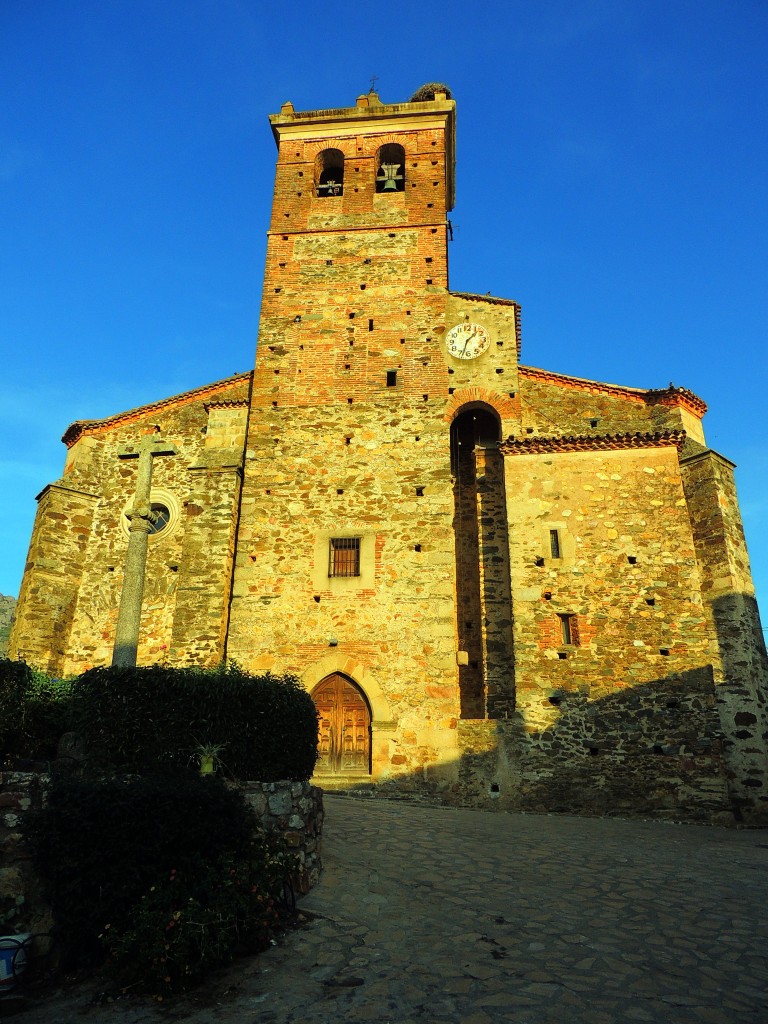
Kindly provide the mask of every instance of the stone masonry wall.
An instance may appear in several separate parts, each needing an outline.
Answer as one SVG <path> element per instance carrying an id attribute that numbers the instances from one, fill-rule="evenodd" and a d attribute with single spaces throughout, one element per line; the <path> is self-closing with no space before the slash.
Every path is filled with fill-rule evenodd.
<path id="1" fill-rule="evenodd" d="M 707 451 L 682 461 L 683 478 L 701 575 L 704 606 L 713 639 L 715 680 L 725 745 L 725 754 L 733 802 L 746 820 L 761 823 L 768 821 L 768 663 L 735 489 L 732 464 L 713 452 Z"/>
<path id="2" fill-rule="evenodd" d="M 29 773 L 3 771 L 0 775 L 0 925 L 4 935 L 28 932 L 42 936 L 50 931 L 53 921 L 50 909 L 42 896 L 39 882 L 33 869 L 30 856 L 23 839 L 24 820 L 29 813 L 41 808 L 50 777 Z"/>
<path id="3" fill-rule="evenodd" d="M 460 722 L 458 731 L 461 756 L 454 800 L 474 806 L 506 810 L 595 815 L 641 816 L 727 825 L 735 823 L 724 770 L 720 724 L 712 678 L 702 671 L 683 674 L 679 679 L 628 688 L 594 701 L 581 693 L 564 693 L 559 703 L 557 720 L 547 729 L 532 731 L 522 716 L 499 722 Z"/>
<path id="4" fill-rule="evenodd" d="M 581 380 L 529 367 L 520 367 L 521 412 L 523 428 L 527 434 L 558 435 L 601 435 L 630 432 L 651 432 L 667 430 L 684 430 L 697 441 L 704 442 L 701 419 L 706 406 L 688 392 L 672 387 L 656 392 L 651 392 Z"/>
<path id="5" fill-rule="evenodd" d="M 601 700 L 631 686 L 657 686 L 693 670 L 710 671 L 713 655 L 706 613 L 701 602 L 699 573 L 675 446 L 624 450 L 507 456 L 506 479 L 512 575 L 517 707 L 530 731 L 546 730 L 560 718 L 557 695 L 579 693 Z M 550 530 L 559 531 L 561 558 L 550 557 Z M 570 616 L 571 643 L 563 637 L 562 616 Z"/>
<path id="6" fill-rule="evenodd" d="M 249 782 L 244 784 L 244 796 L 259 818 L 264 829 L 282 836 L 288 847 L 298 858 L 299 868 L 293 883 L 299 893 L 305 894 L 318 882 L 322 868 L 321 845 L 324 815 L 322 790 L 305 782 L 280 781 L 272 783 Z"/>
<path id="7" fill-rule="evenodd" d="M 157 428 L 177 449 L 177 455 L 153 460 L 152 500 L 167 504 L 172 514 L 170 526 L 150 538 L 138 657 L 139 665 L 168 661 L 173 647 L 179 663 L 216 664 L 223 656 L 247 408 L 249 375 L 242 376 L 95 424 L 84 423 L 70 448 L 63 480 L 48 487 L 41 497 L 13 635 L 13 654 L 52 674 L 69 675 L 110 662 L 128 538 L 126 511 L 133 498 L 138 460 L 119 459 L 119 450 Z M 173 625 L 180 594 L 180 622 Z"/>
<path id="8" fill-rule="evenodd" d="M 14 623 L 9 640 L 9 657 L 23 660 L 50 674 L 61 673 L 65 659 L 82 580 L 87 571 L 86 553 L 98 496 L 83 487 L 59 483 L 49 485 L 38 498 L 38 507 Z"/>

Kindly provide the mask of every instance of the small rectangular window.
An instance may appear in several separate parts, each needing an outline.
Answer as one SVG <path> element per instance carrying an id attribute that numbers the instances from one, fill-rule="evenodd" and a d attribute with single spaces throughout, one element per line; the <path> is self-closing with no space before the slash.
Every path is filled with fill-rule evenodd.
<path id="1" fill-rule="evenodd" d="M 550 537 L 550 552 L 552 558 L 561 558 L 561 549 L 559 531 L 555 529 L 549 531 Z"/>
<path id="2" fill-rule="evenodd" d="M 391 370 L 386 372 L 386 387 L 395 387 L 397 383 L 397 370 Z"/>
<path id="3" fill-rule="evenodd" d="M 563 645 L 572 645 L 574 642 L 573 620 L 574 616 L 569 614 L 560 614 L 559 617 L 561 625 L 561 637 Z"/>
<path id="4" fill-rule="evenodd" d="M 334 538 L 330 539 L 329 556 L 329 577 L 356 577 L 360 575 L 360 537 L 347 537 L 345 538 Z"/>

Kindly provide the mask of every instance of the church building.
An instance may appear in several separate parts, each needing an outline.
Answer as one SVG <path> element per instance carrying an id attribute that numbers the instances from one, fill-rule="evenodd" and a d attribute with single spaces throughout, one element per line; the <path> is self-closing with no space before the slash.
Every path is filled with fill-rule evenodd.
<path id="1" fill-rule="evenodd" d="M 707 447 L 702 426 L 705 402 L 684 388 L 639 389 L 578 378 L 521 363 L 520 306 L 510 299 L 448 289 L 449 212 L 454 204 L 455 104 L 446 86 L 430 85 L 404 103 L 384 104 L 373 91 L 346 108 L 299 112 L 288 102 L 269 119 L 278 151 L 255 369 L 103 419 L 76 421 L 64 433 L 67 455 L 63 475 L 41 492 L 9 653 L 51 674 L 70 675 L 111 662 L 130 530 L 141 515 L 149 532 L 137 664 L 214 666 L 229 658 L 250 672 L 294 673 L 313 696 L 321 722 L 320 785 L 415 795 L 484 807 L 646 815 L 720 822 L 765 820 L 768 810 L 766 658 L 733 479 L 733 463 Z M 148 439 L 156 444 L 148 509 L 134 509 L 139 460 L 131 458 Z"/>

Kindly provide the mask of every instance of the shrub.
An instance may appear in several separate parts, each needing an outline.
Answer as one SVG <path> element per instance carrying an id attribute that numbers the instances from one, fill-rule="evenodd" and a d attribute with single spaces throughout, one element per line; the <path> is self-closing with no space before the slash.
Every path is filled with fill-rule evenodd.
<path id="1" fill-rule="evenodd" d="M 0 752 L 3 757 L 21 757 L 36 760 L 49 760 L 55 757 L 60 736 L 67 730 L 72 684 L 70 680 L 52 679 L 28 666 L 24 662 L 0 659 Z"/>
<path id="2" fill-rule="evenodd" d="M 206 968 L 231 957 L 240 944 L 253 946 L 269 923 L 268 902 L 293 866 L 290 858 L 257 832 L 256 818 L 239 793 L 217 780 L 188 773 L 106 780 L 60 778 L 53 784 L 46 807 L 36 815 L 27 831 L 35 862 L 52 908 L 65 968 L 94 965 L 110 950 L 125 979 L 152 987 L 168 976 L 167 987 L 178 989 L 197 981 Z"/>
<path id="3" fill-rule="evenodd" d="M 25 696 L 31 683 L 32 670 L 23 662 L 2 658 L 0 662 L 0 750 L 4 755 L 10 752 L 22 725 Z"/>
<path id="4" fill-rule="evenodd" d="M 290 858 L 274 849 L 268 840 L 257 839 L 239 857 L 227 857 L 213 864 L 199 863 L 195 868 L 173 869 L 154 884 L 130 910 L 123 931 L 108 929 L 104 936 L 119 977 L 127 983 L 137 983 L 157 994 L 184 990 L 200 982 L 211 967 L 231 961 L 237 954 L 256 951 L 265 947 L 281 917 L 277 896 L 292 865 Z"/>
<path id="5" fill-rule="evenodd" d="M 313 701 L 294 677 L 266 675 L 253 677 L 237 668 L 214 671 L 153 667 L 141 668 L 106 667 L 91 670 L 74 682 L 72 727 L 81 735 L 90 764 L 105 771 L 140 772 L 168 766 L 186 767 L 194 760 L 193 751 L 203 742 L 222 746 L 221 761 L 235 778 L 273 781 L 281 779 L 306 780 L 311 776 L 317 756 L 317 713 Z"/>

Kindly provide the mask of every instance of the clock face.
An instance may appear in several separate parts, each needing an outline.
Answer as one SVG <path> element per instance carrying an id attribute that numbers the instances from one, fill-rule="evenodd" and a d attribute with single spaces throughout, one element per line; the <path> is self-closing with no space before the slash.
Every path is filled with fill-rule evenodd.
<path id="1" fill-rule="evenodd" d="M 456 358 L 463 359 L 472 359 L 478 357 L 487 350 L 490 344 L 490 336 L 483 326 L 473 323 L 461 323 L 450 329 L 446 336 L 446 345 L 448 353 Z"/>

